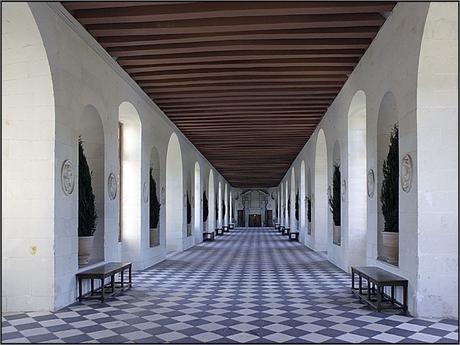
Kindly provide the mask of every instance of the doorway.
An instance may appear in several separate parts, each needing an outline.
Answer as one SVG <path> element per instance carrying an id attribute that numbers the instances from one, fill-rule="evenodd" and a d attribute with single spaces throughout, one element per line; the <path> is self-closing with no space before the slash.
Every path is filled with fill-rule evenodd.
<path id="1" fill-rule="evenodd" d="M 261 215 L 259 214 L 250 214 L 249 217 L 249 227 L 261 227 Z"/>
<path id="2" fill-rule="evenodd" d="M 265 226 L 270 227 L 274 226 L 273 225 L 273 217 L 272 210 L 266 210 L 265 217 Z"/>
<path id="3" fill-rule="evenodd" d="M 240 227 L 245 227 L 245 223 L 244 210 L 238 210 L 237 221 L 237 226 Z"/>

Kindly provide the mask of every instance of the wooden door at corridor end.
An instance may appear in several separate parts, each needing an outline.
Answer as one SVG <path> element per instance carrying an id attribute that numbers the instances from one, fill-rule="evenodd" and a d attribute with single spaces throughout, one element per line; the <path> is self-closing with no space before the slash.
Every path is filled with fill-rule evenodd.
<path id="1" fill-rule="evenodd" d="M 240 227 L 245 227 L 245 223 L 244 210 L 238 210 L 237 221 L 237 226 Z"/>
<path id="2" fill-rule="evenodd" d="M 250 214 L 249 217 L 249 227 L 261 227 L 261 215 L 259 214 Z"/>
<path id="3" fill-rule="evenodd" d="M 270 227 L 274 226 L 273 225 L 272 212 L 272 210 L 266 210 L 265 219 L 265 226 Z"/>

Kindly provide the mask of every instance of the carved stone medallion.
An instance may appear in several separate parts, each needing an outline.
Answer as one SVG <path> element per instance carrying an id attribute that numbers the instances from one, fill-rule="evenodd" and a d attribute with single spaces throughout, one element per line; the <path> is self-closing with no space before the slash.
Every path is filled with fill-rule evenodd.
<path id="1" fill-rule="evenodd" d="M 107 187 L 108 189 L 108 193 L 110 200 L 114 200 L 116 198 L 117 192 L 117 180 L 114 174 L 112 173 L 110 173 L 108 177 Z"/>
<path id="2" fill-rule="evenodd" d="M 411 157 L 409 154 L 405 154 L 401 159 L 400 174 L 401 185 L 404 192 L 408 193 L 410 191 L 412 183 L 413 171 L 413 162 Z"/>
<path id="3" fill-rule="evenodd" d="M 75 184 L 75 177 L 73 171 L 73 165 L 71 161 L 69 160 L 65 160 L 62 165 L 61 172 L 61 183 L 62 189 L 65 195 L 69 195 L 73 192 Z"/>
<path id="4" fill-rule="evenodd" d="M 368 197 L 372 199 L 374 195 L 375 185 L 375 175 L 373 169 L 369 169 L 368 173 L 367 174 L 367 191 Z"/>

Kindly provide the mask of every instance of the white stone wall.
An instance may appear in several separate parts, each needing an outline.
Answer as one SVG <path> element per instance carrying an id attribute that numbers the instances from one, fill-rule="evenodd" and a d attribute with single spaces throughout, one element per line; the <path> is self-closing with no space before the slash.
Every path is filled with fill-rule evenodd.
<path id="1" fill-rule="evenodd" d="M 458 142 L 457 121 L 457 46 L 457 4 L 398 3 L 394 10 L 328 110 L 317 128 L 291 166 L 300 172 L 301 161 L 305 161 L 307 173 L 309 168 L 314 174 L 315 152 L 318 130 L 323 129 L 326 137 L 328 164 L 328 184 L 331 185 L 334 142 L 339 142 L 342 179 L 349 181 L 348 152 L 348 117 L 351 101 L 356 93 L 362 89 L 366 97 L 366 171 L 372 168 L 377 173 L 377 125 L 380 104 L 385 94 L 390 91 L 395 97 L 399 116 L 400 141 L 399 148 L 401 158 L 407 153 L 411 154 L 417 173 L 413 180 L 411 190 L 407 194 L 400 189 L 400 215 L 399 266 L 393 266 L 377 260 L 378 211 L 380 206 L 378 189 L 372 199 L 367 197 L 367 231 L 365 239 L 366 264 L 380 267 L 409 279 L 409 311 L 414 315 L 433 317 L 458 317 L 458 279 L 457 272 L 458 250 L 457 246 L 458 230 L 457 201 L 457 148 Z M 355 262 L 353 242 L 357 240 L 349 237 L 349 210 L 347 197 L 342 203 L 342 243 L 340 247 L 333 245 L 331 237 L 332 215 L 328 211 L 328 259 L 341 268 L 348 271 L 351 262 Z M 315 239 L 307 235 L 304 244 L 315 249 Z M 279 186 L 290 180 L 290 169 Z M 420 63 L 425 67 L 419 71 L 419 57 L 421 51 Z M 426 29 L 425 20 L 430 7 Z"/>
<path id="2" fill-rule="evenodd" d="M 3 311 L 55 310 L 74 302 L 76 296 L 75 275 L 78 270 L 78 243 L 77 232 L 78 188 L 68 197 L 62 193 L 60 179 L 61 164 L 66 159 L 70 159 L 77 170 L 78 154 L 77 140 L 79 132 L 78 121 L 85 106 L 92 105 L 100 115 L 104 131 L 104 251 L 105 261 L 121 261 L 125 242 L 118 243 L 118 221 L 119 199 L 109 200 L 107 193 L 107 177 L 112 172 L 118 177 L 118 125 L 120 104 L 128 101 L 135 109 L 140 120 L 141 170 L 138 195 L 141 199 L 143 182 L 148 181 L 151 150 L 154 145 L 158 149 L 161 170 L 158 190 L 165 187 L 166 152 L 169 139 L 173 131 L 178 135 L 183 161 L 183 184 L 186 185 L 189 174 L 193 174 L 195 162 L 200 164 L 204 185 L 207 187 L 210 164 L 125 73 L 112 60 L 75 21 L 66 17 L 64 8 L 58 3 L 9 3 L 2 6 L 3 69 L 2 122 L 3 164 L 2 185 L 3 213 L 2 220 L 3 252 L 2 261 L 3 273 L 10 279 L 4 279 L 2 293 Z M 148 204 L 140 199 L 139 229 L 135 229 L 134 248 L 138 248 L 133 257 L 136 269 L 143 269 L 165 259 L 165 204 L 160 209 L 161 246 L 149 248 Z M 195 244 L 194 236 L 184 238 L 184 249 Z M 186 210 L 184 201 L 183 224 L 184 234 L 186 227 Z M 214 168 L 214 180 L 225 181 Z"/>

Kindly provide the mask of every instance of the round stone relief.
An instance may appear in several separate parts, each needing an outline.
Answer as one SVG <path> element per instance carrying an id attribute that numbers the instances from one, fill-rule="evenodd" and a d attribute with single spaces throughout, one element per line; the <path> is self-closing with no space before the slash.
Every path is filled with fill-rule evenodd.
<path id="1" fill-rule="evenodd" d="M 61 181 L 62 189 L 65 195 L 69 195 L 73 193 L 75 182 L 75 177 L 73 171 L 73 165 L 71 161 L 69 160 L 65 160 L 61 168 Z"/>
<path id="2" fill-rule="evenodd" d="M 108 186 L 108 193 L 110 200 L 114 200 L 116 198 L 117 192 L 117 180 L 114 174 L 112 173 L 110 173 L 108 177 L 107 188 Z"/>
<path id="3" fill-rule="evenodd" d="M 342 182 L 341 194 L 342 200 L 343 201 L 347 200 L 346 199 L 346 188 L 347 186 L 345 178 Z"/>
<path id="4" fill-rule="evenodd" d="M 400 166 L 401 173 L 400 177 L 401 181 L 401 185 L 404 192 L 408 193 L 410 191 L 412 183 L 413 171 L 413 162 L 411 156 L 408 154 L 406 154 L 402 157 L 401 162 L 401 168 Z"/>
<path id="5" fill-rule="evenodd" d="M 375 186 L 375 175 L 373 169 L 369 169 L 367 176 L 367 193 L 369 198 L 373 198 L 374 194 Z"/>
<path id="6" fill-rule="evenodd" d="M 148 196 L 149 192 L 149 189 L 146 181 L 145 183 L 144 181 L 143 186 L 142 192 L 143 200 L 146 204 L 148 202 L 149 194 Z"/>

